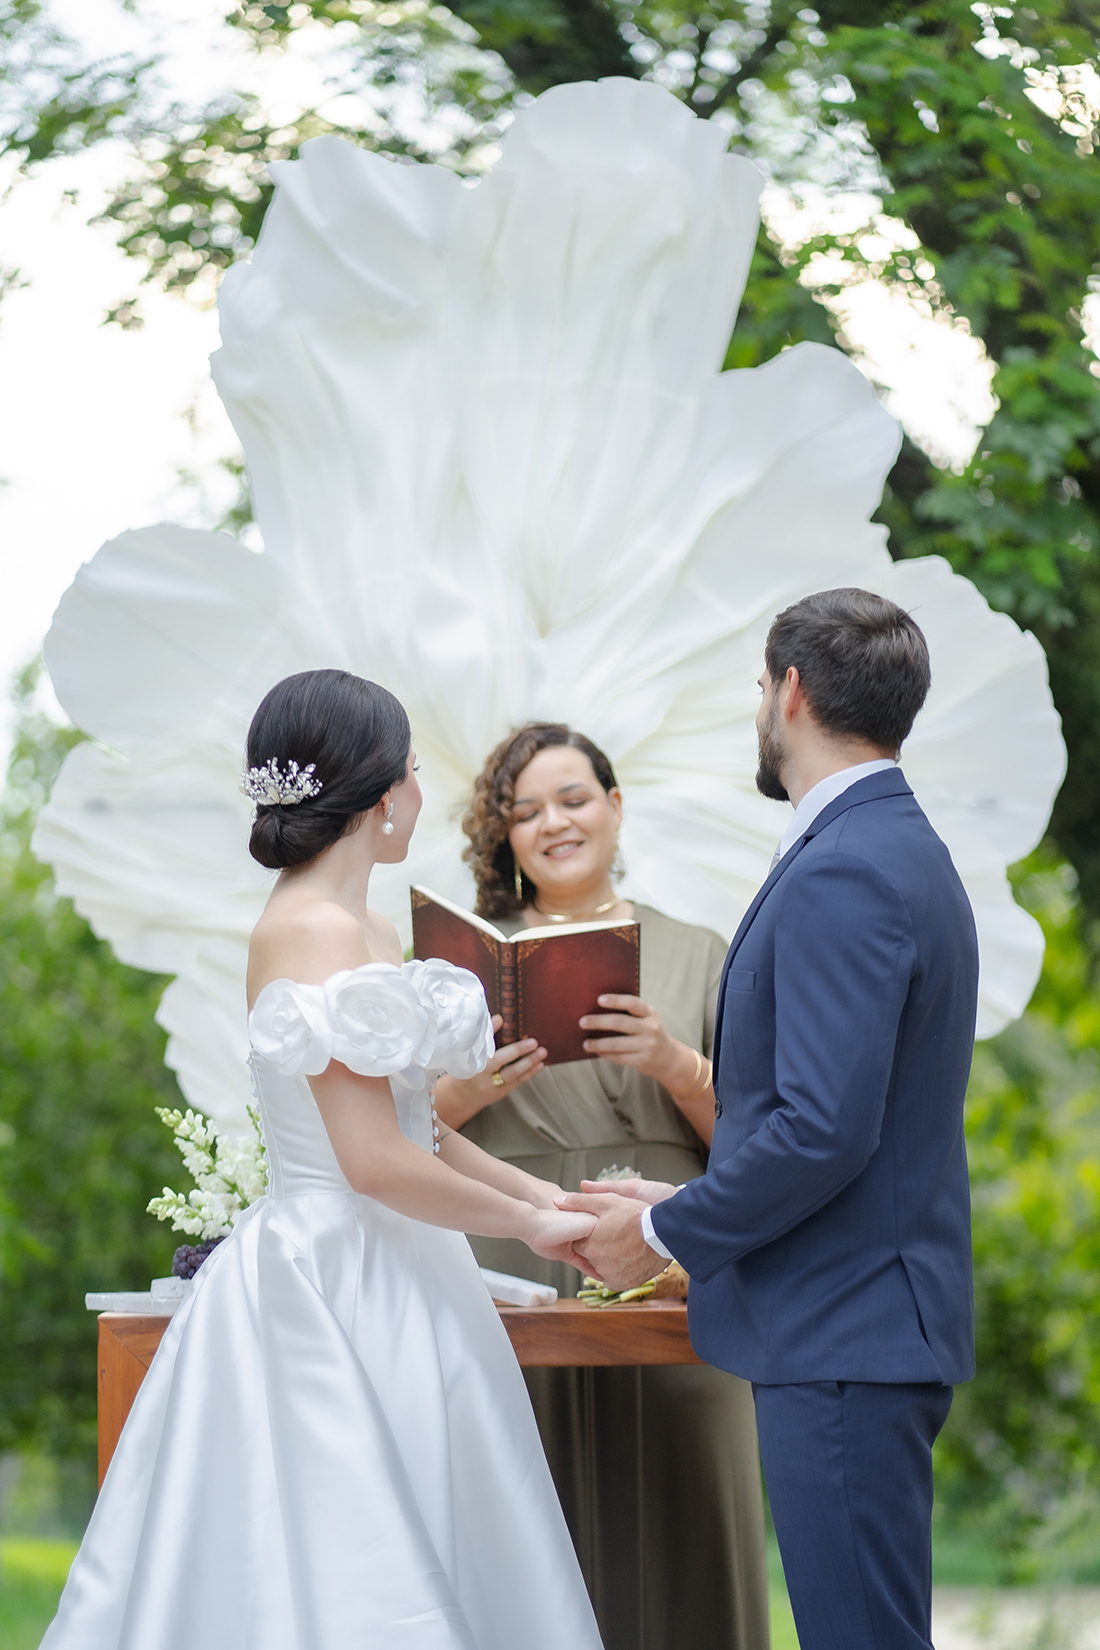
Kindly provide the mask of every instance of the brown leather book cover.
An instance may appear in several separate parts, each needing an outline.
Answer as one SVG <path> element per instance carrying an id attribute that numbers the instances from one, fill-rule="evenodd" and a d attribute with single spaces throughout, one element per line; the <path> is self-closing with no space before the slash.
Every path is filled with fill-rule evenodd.
<path id="1" fill-rule="evenodd" d="M 547 1050 L 547 1065 L 598 1057 L 582 1047 L 584 1040 L 603 1034 L 583 1031 L 578 1023 L 581 1016 L 599 1011 L 598 997 L 606 993 L 639 994 L 640 945 L 638 924 L 632 922 L 611 927 L 577 929 L 567 933 L 532 929 L 514 936 L 513 947 L 516 953 L 518 1036 L 535 1036 Z"/>
<path id="2" fill-rule="evenodd" d="M 411 890 L 415 958 L 438 957 L 470 970 L 482 981 L 491 1013 L 503 1015 L 504 1023 L 496 1038 L 498 1047 L 532 1035 L 547 1049 L 547 1065 L 597 1057 L 581 1047 L 586 1036 L 577 1023 L 582 1015 L 598 1011 L 598 996 L 612 992 L 638 996 L 640 989 L 640 945 L 638 924 L 583 924 L 520 930 L 511 940 L 491 924 L 419 886 Z"/>

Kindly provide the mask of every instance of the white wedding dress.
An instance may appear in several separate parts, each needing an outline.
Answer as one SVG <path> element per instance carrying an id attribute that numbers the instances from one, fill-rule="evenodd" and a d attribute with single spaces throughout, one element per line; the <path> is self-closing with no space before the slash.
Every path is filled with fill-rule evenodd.
<path id="1" fill-rule="evenodd" d="M 600 1650 L 598 1633 L 540 1444 L 520 1370 L 464 1235 L 409 1219 L 352 1190 L 340 1170 L 306 1079 L 336 1057 L 363 1075 L 390 1076 L 402 1132 L 427 1151 L 434 1141 L 430 1087 L 441 1068 L 466 1076 L 483 1066 L 493 1043 L 483 993 L 473 976 L 443 963 L 365 966 L 309 988 L 278 980 L 261 991 L 249 1023 L 254 1073 L 269 1158 L 270 1188 L 199 1271 L 192 1296 L 171 1322 L 133 1407 L 43 1650 L 584 1650 Z"/>

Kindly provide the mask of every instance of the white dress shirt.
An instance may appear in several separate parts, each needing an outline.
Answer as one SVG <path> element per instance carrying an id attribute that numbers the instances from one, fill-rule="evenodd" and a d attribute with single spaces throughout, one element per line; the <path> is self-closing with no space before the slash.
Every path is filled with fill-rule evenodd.
<path id="1" fill-rule="evenodd" d="M 768 874 L 803 836 L 810 825 L 827 805 L 862 778 L 887 770 L 895 766 L 895 759 L 878 759 L 846 768 L 828 776 L 815 785 L 803 796 L 779 842 Z M 656 1235 L 653 1225 L 651 1209 L 648 1205 L 642 1213 L 641 1228 L 643 1237 L 648 1246 L 670 1262 L 675 1257 Z"/>
<path id="2" fill-rule="evenodd" d="M 773 868 L 800 839 L 823 809 L 852 785 L 865 777 L 888 770 L 896 765 L 894 759 L 877 759 L 843 769 L 822 779 L 803 796 L 780 840 L 772 864 Z"/>

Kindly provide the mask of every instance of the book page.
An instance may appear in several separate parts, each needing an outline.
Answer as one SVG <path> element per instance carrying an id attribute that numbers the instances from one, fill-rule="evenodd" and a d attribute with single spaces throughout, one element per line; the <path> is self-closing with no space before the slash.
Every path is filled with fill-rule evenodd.
<path id="1" fill-rule="evenodd" d="M 511 937 L 510 942 L 514 944 L 522 940 L 572 936 L 578 934 L 613 929 L 620 929 L 637 926 L 635 919 L 628 919 L 624 921 L 595 921 L 546 925 L 521 929 Z"/>
<path id="2" fill-rule="evenodd" d="M 412 885 L 412 890 L 426 898 L 502 943 L 507 943 L 507 937 L 490 922 L 448 900 L 432 890 L 422 885 Z"/>

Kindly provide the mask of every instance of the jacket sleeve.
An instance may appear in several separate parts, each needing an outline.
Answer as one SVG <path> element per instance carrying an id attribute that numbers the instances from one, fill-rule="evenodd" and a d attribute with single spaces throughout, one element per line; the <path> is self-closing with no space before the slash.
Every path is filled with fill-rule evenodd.
<path id="1" fill-rule="evenodd" d="M 775 942 L 775 1105 L 767 1119 L 729 1158 L 710 1162 L 707 1173 L 652 1210 L 655 1231 L 692 1277 L 704 1282 L 737 1258 L 783 1235 L 832 1199 L 862 1171 L 877 1148 L 898 1033 L 916 959 L 910 916 L 900 892 L 880 867 L 854 854 L 836 852 L 800 858 L 769 896 L 777 899 Z"/>

